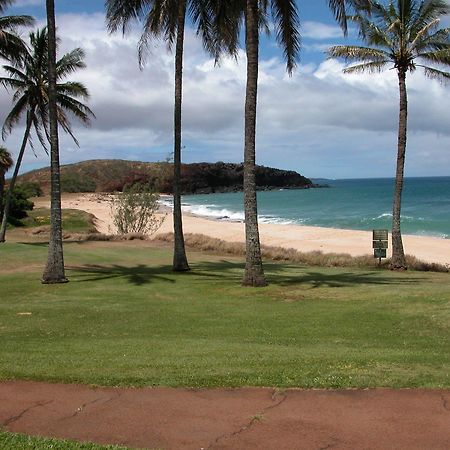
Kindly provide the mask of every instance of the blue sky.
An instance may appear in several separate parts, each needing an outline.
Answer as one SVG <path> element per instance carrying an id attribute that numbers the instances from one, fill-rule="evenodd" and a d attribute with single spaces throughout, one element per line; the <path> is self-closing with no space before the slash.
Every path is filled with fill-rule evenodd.
<path id="1" fill-rule="evenodd" d="M 350 76 L 342 74 L 343 63 L 332 60 L 326 61 L 323 52 L 329 46 L 346 42 L 324 1 L 299 1 L 303 43 L 300 65 L 292 77 L 286 75 L 281 53 L 273 39 L 262 39 L 258 116 L 257 163 L 297 171 L 309 177 L 349 178 L 394 176 L 395 167 L 398 102 L 397 81 L 393 71 L 375 75 Z M 137 27 L 124 39 L 119 35 L 109 36 L 104 27 L 103 0 L 56 0 L 58 31 L 61 38 L 61 53 L 79 47 L 85 48 L 87 68 L 75 74 L 70 79 L 84 82 L 92 94 L 89 104 L 98 117 L 88 130 L 73 122 L 80 148 L 61 132 L 61 156 L 62 164 L 97 158 L 117 158 L 150 161 L 164 160 L 172 152 L 173 55 L 167 52 L 164 43 L 155 43 L 144 70 L 139 70 L 136 55 L 136 45 L 139 35 Z M 185 162 L 214 161 L 241 162 L 243 152 L 243 113 L 245 86 L 245 51 L 241 51 L 238 61 L 225 59 L 218 68 L 204 52 L 192 29 L 188 28 L 186 34 L 184 73 L 183 140 Z M 422 74 L 417 73 L 408 79 L 410 107 L 406 176 L 431 176 L 450 175 L 450 111 L 450 87 L 426 80 Z M 18 0 L 8 13 L 35 15 L 43 23 L 45 16 L 44 0 Z M 24 160 L 23 171 L 48 165 L 48 157 L 36 147 L 36 156 L 30 151 Z M 15 154 L 23 134 L 23 128 L 18 127 L 4 144 Z M 11 105 L 11 94 L 0 92 L 0 113 L 3 117 Z"/>

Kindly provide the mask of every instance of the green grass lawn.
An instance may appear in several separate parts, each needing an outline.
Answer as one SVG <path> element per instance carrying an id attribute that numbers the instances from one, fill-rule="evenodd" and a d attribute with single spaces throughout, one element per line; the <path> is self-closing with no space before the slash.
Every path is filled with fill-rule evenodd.
<path id="1" fill-rule="evenodd" d="M 0 245 L 0 379 L 27 379 L 107 385 L 216 387 L 221 386 L 263 386 L 324 388 L 392 386 L 397 387 L 450 387 L 450 275 L 445 273 L 404 272 L 398 273 L 382 270 L 308 267 L 295 265 L 270 263 L 265 265 L 270 286 L 262 289 L 242 288 L 240 284 L 243 267 L 241 260 L 190 252 L 191 272 L 178 274 L 171 273 L 172 250 L 141 241 L 72 243 L 64 245 L 70 283 L 61 285 L 42 285 L 39 280 L 46 257 L 46 245 L 9 243 Z"/>
<path id="2" fill-rule="evenodd" d="M 82 233 L 95 231 L 95 227 L 93 223 L 93 215 L 81 210 L 71 209 L 63 209 L 62 214 L 63 228 L 65 232 Z M 22 220 L 22 226 L 29 228 L 31 227 L 50 226 L 50 210 L 47 208 L 38 208 L 27 212 L 27 217 Z"/>
<path id="3" fill-rule="evenodd" d="M 104 446 L 88 443 L 82 443 L 66 440 L 51 439 L 36 437 L 32 437 L 17 433 L 1 432 L 0 430 L 0 448 L 3 450 L 126 450 L 126 447 L 116 446 L 110 445 Z"/>

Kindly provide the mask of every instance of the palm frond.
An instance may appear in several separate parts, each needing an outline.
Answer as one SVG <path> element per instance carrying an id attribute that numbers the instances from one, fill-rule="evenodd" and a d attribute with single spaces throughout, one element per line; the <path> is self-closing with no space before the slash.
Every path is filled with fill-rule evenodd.
<path id="1" fill-rule="evenodd" d="M 345 37 L 348 33 L 348 6 L 352 7 L 357 10 L 364 11 L 370 15 L 372 4 L 371 0 L 328 0 L 329 7 L 334 15 L 336 20 L 343 30 Z"/>
<path id="2" fill-rule="evenodd" d="M 375 62 L 379 61 L 383 61 L 389 58 L 390 55 L 386 52 L 380 49 L 371 48 L 367 47 L 355 46 L 332 46 L 326 53 L 329 58 L 339 58 L 343 59 L 347 62 L 354 61 Z"/>
<path id="3" fill-rule="evenodd" d="M 48 127 L 48 112 L 48 108 L 45 108 L 45 110 L 39 109 L 39 114 L 33 114 L 32 122 L 34 130 L 38 138 L 38 139 L 46 154 L 49 154 L 48 143 L 50 141 L 50 137 Z M 32 141 L 30 141 L 30 145 L 34 152 L 34 146 Z"/>
<path id="4" fill-rule="evenodd" d="M 377 61 L 364 63 L 348 67 L 342 71 L 347 74 L 364 73 L 378 73 L 384 70 L 390 62 L 388 59 L 383 61 Z"/>
<path id="5" fill-rule="evenodd" d="M 151 2 L 150 0 L 106 0 L 105 4 L 106 8 L 106 18 L 108 31 L 111 33 L 121 30 L 123 34 L 126 34 L 132 22 L 146 16 Z"/>
<path id="6" fill-rule="evenodd" d="M 21 68 L 17 67 L 8 65 L 3 65 L 3 68 L 7 73 L 11 79 L 14 79 L 18 81 L 22 81 L 24 84 L 28 84 L 30 80 L 26 73 L 25 73 L 19 69 Z"/>
<path id="7" fill-rule="evenodd" d="M 84 125 L 89 126 L 91 123 L 91 119 L 96 117 L 91 109 L 87 106 L 67 95 L 62 94 L 58 93 L 57 97 L 58 103 L 62 109 L 67 111 L 71 113 L 75 117 L 81 121 Z"/>
<path id="8" fill-rule="evenodd" d="M 426 76 L 432 79 L 434 79 L 444 84 L 446 84 L 450 82 L 450 73 L 426 66 L 423 66 L 424 70 Z"/>
<path id="9" fill-rule="evenodd" d="M 28 104 L 27 100 L 28 100 L 26 96 L 21 96 L 16 102 L 11 110 L 8 114 L 4 122 L 2 129 L 2 137 L 4 141 L 7 135 L 11 133 L 12 130 L 15 126 L 20 120 L 24 112 L 28 111 Z"/>
<path id="10" fill-rule="evenodd" d="M 67 117 L 67 116 L 63 109 L 58 105 L 57 106 L 57 117 L 59 125 L 62 127 L 65 132 L 71 136 L 75 144 L 79 147 L 79 142 L 73 132 L 71 124 Z"/>
<path id="11" fill-rule="evenodd" d="M 239 46 L 239 41 L 240 29 L 243 22 L 244 11 L 242 0 L 230 0 L 226 2 L 219 0 L 208 0 L 208 9 L 211 17 L 209 18 L 211 25 L 210 35 L 206 40 L 203 36 L 203 41 L 207 51 L 215 58 L 217 64 L 221 55 L 225 53 L 237 57 Z"/>
<path id="12" fill-rule="evenodd" d="M 4 16 L 0 17 L 0 30 L 4 31 L 8 30 L 9 31 L 14 31 L 20 27 L 33 26 L 35 22 L 34 18 L 30 16 L 26 15 L 19 16 Z"/>
<path id="13" fill-rule="evenodd" d="M 410 48 L 414 49 L 420 45 L 429 35 L 429 33 L 439 25 L 440 20 L 437 18 L 425 25 L 415 33 L 415 35 L 410 45 Z"/>
<path id="14" fill-rule="evenodd" d="M 282 46 L 286 63 L 288 73 L 292 73 L 299 57 L 301 42 L 299 31 L 299 18 L 295 0 L 272 0 L 271 5 L 272 13 L 274 20 L 276 31 L 277 40 L 280 46 Z"/>
<path id="15" fill-rule="evenodd" d="M 170 51 L 176 39 L 178 24 L 178 0 L 153 0 L 151 8 L 143 19 L 143 30 L 138 45 L 138 59 L 141 67 L 145 64 L 146 58 L 149 52 L 149 48 L 151 40 L 156 38 L 160 38 L 164 39 Z"/>
<path id="16" fill-rule="evenodd" d="M 57 93 L 67 95 L 76 98 L 81 98 L 84 100 L 88 100 L 90 96 L 89 92 L 85 85 L 79 82 L 68 82 L 64 83 L 57 83 Z"/>
<path id="17" fill-rule="evenodd" d="M 57 79 L 59 80 L 77 71 L 86 67 L 85 61 L 84 63 L 85 54 L 84 50 L 80 48 L 77 48 L 66 54 L 57 61 L 56 69 L 57 73 Z"/>
<path id="18" fill-rule="evenodd" d="M 450 67 L 450 47 L 449 45 L 446 49 L 430 52 L 418 53 L 417 57 L 426 61 L 429 62 L 442 65 L 449 65 Z"/>
<path id="19" fill-rule="evenodd" d="M 48 84 L 48 69 L 47 62 L 48 36 L 46 28 L 30 33 L 30 48 L 16 65 L 5 65 L 4 70 L 9 77 L 0 77 L 0 83 L 14 90 L 13 101 L 13 108 L 6 118 L 3 128 L 3 137 L 10 133 L 15 125 L 19 122 L 23 113 L 32 114 L 32 125 L 41 144 L 47 152 L 47 144 L 49 137 Z M 73 116 L 79 119 L 83 124 L 88 125 L 95 116 L 89 107 L 80 102 L 77 98 L 85 100 L 89 98 L 89 93 L 87 89 L 82 83 L 70 81 L 66 82 L 60 80 L 77 70 L 85 67 L 84 59 L 84 50 L 77 48 L 63 55 L 57 63 L 57 99 L 62 128 L 71 135 L 76 143 L 68 117 L 64 112 L 64 108 Z"/>
<path id="20" fill-rule="evenodd" d="M 0 13 L 3 13 L 5 9 L 13 4 L 15 0 L 0 0 Z"/>
<path id="21" fill-rule="evenodd" d="M 421 2 L 420 6 L 417 8 L 417 12 L 414 23 L 412 27 L 412 35 L 416 35 L 422 29 L 432 22 L 436 21 L 436 20 L 445 15 L 450 14 L 450 5 L 444 0 L 427 0 Z"/>

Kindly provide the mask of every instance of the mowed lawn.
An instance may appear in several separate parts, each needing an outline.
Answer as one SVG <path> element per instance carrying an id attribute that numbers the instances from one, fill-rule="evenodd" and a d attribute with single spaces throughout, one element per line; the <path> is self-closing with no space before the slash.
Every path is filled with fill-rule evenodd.
<path id="1" fill-rule="evenodd" d="M 321 388 L 390 386 L 395 387 L 450 387 L 450 275 L 445 273 L 406 272 L 398 273 L 374 269 L 323 268 L 273 263 L 265 264 L 270 286 L 262 289 L 240 287 L 243 265 L 240 259 L 190 252 L 191 273 L 171 273 L 171 249 L 140 241 L 128 242 L 94 242 L 65 244 L 65 254 L 69 283 L 62 285 L 42 285 L 39 281 L 47 251 L 44 244 L 5 243 L 0 246 L 0 379 L 27 379 L 107 385 L 216 387 L 221 386 L 259 386 Z"/>

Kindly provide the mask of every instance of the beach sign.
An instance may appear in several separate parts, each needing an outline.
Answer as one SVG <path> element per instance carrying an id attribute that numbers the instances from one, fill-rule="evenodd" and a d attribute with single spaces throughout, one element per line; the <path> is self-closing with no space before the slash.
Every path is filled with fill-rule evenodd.
<path id="1" fill-rule="evenodd" d="M 373 240 L 374 258 L 378 258 L 381 265 L 381 259 L 387 257 L 388 239 L 388 230 L 380 229 L 382 230 L 373 230 Z"/>

